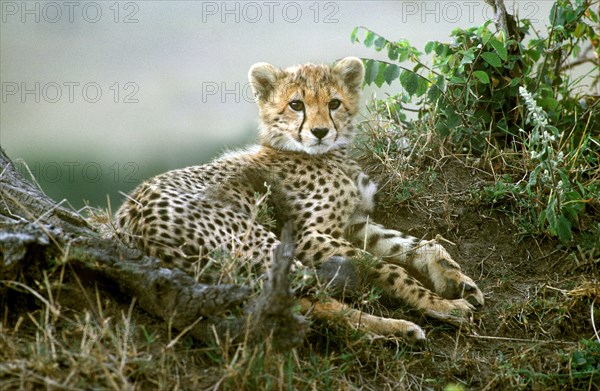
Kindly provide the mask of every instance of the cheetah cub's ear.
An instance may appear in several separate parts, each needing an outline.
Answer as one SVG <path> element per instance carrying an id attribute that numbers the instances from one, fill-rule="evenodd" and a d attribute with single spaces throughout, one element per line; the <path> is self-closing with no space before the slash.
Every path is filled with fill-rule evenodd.
<path id="1" fill-rule="evenodd" d="M 267 63 L 256 63 L 249 69 L 248 77 L 255 97 L 260 101 L 266 101 L 275 87 L 278 76 L 280 71 L 272 65 Z"/>
<path id="2" fill-rule="evenodd" d="M 362 62 L 359 58 L 355 57 L 346 57 L 335 64 L 332 69 L 333 73 L 338 74 L 344 83 L 350 90 L 354 91 L 358 91 L 362 84 L 364 78 L 365 70 Z"/>

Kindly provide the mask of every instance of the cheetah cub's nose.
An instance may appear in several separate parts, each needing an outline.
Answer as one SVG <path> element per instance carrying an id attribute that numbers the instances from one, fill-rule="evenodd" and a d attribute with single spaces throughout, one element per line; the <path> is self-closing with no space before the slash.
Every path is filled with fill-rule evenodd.
<path id="1" fill-rule="evenodd" d="M 311 133 L 320 140 L 326 136 L 329 130 L 328 128 L 313 128 L 312 130 L 311 128 Z"/>

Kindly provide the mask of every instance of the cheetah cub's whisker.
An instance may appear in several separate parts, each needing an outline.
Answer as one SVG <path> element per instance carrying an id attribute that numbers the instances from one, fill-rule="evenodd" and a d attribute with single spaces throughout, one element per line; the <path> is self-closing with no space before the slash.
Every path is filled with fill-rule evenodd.
<path id="1" fill-rule="evenodd" d="M 378 285 L 387 295 L 401 300 L 428 314 L 437 314 L 438 318 L 468 319 L 472 310 L 484 302 L 483 294 L 471 278 L 462 273 L 460 267 L 439 243 L 422 241 L 372 222 L 369 215 L 375 207 L 373 198 L 378 188 L 348 154 L 348 145 L 354 134 L 353 120 L 359 109 L 359 95 L 365 69 L 359 58 L 347 57 L 332 66 L 308 64 L 281 69 L 266 63 L 258 63 L 250 68 L 249 77 L 257 101 L 260 119 L 259 144 L 244 150 L 228 153 L 209 164 L 174 170 L 155 177 L 141 184 L 125 200 L 115 216 L 120 236 L 128 243 L 162 260 L 165 265 L 197 273 L 209 259 L 212 251 L 235 251 L 239 256 L 239 271 L 265 267 L 279 241 L 272 229 L 257 220 L 255 210 L 257 195 L 271 194 L 263 200 L 269 204 L 278 223 L 292 222 L 295 227 L 296 258 L 303 265 L 339 279 L 338 265 L 332 274 L 326 263 L 334 260 L 340 266 L 366 251 L 378 259 L 366 281 L 352 277 L 352 281 L 333 282 L 344 289 L 356 289 L 356 283 Z M 416 324 L 403 320 L 385 318 L 363 313 L 332 298 L 322 301 L 306 296 L 298 302 L 305 313 L 318 318 L 343 320 L 350 325 L 375 334 L 400 335 L 410 342 L 418 343 L 426 339 L 423 330 Z"/>

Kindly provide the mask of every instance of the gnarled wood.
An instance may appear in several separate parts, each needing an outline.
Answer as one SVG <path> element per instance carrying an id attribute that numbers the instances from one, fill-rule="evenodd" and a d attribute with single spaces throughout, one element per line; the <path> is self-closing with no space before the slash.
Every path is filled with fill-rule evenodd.
<path id="1" fill-rule="evenodd" d="M 506 39 L 513 38 L 519 41 L 522 39 L 518 30 L 517 24 L 515 18 L 507 12 L 506 7 L 503 0 L 484 0 L 493 8 L 495 15 L 494 21 L 498 30 L 504 32 Z"/>
<path id="2" fill-rule="evenodd" d="M 41 221 L 51 225 L 59 227 L 63 229 L 65 233 L 76 234 L 83 234 L 91 232 L 89 224 L 79 215 L 60 206 L 54 201 L 41 192 L 38 188 L 28 181 L 20 174 L 11 160 L 7 156 L 2 148 L 0 148 L 0 215 L 14 220 L 31 221 Z"/>

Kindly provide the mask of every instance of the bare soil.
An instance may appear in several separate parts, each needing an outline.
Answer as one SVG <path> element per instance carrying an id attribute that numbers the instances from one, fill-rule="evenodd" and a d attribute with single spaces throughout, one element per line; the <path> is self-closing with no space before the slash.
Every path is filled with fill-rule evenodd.
<path id="1" fill-rule="evenodd" d="M 522 235 L 517 216 L 501 211 L 499 207 L 481 203 L 477 195 L 483 187 L 493 185 L 493 176 L 455 156 L 435 161 L 425 161 L 418 172 L 425 172 L 425 166 L 434 167 L 435 177 L 431 185 L 409 200 L 388 203 L 378 217 L 381 222 L 417 237 L 433 238 L 437 233 L 453 243 L 444 245 L 484 292 L 486 303 L 474 317 L 474 327 L 470 330 L 451 330 L 430 323 L 428 336 L 431 348 L 419 361 L 415 372 L 429 379 L 444 379 L 465 385 L 469 389 L 598 389 L 600 385 L 600 367 L 595 367 L 599 372 L 584 384 L 568 381 L 572 354 L 582 339 L 596 340 L 595 329 L 600 323 L 599 310 L 592 315 L 591 308 L 600 293 L 598 250 L 593 250 L 587 262 L 577 262 L 557 240 Z M 560 374 L 564 375 L 564 379 L 547 379 Z M 395 185 L 393 179 L 387 187 Z"/>

